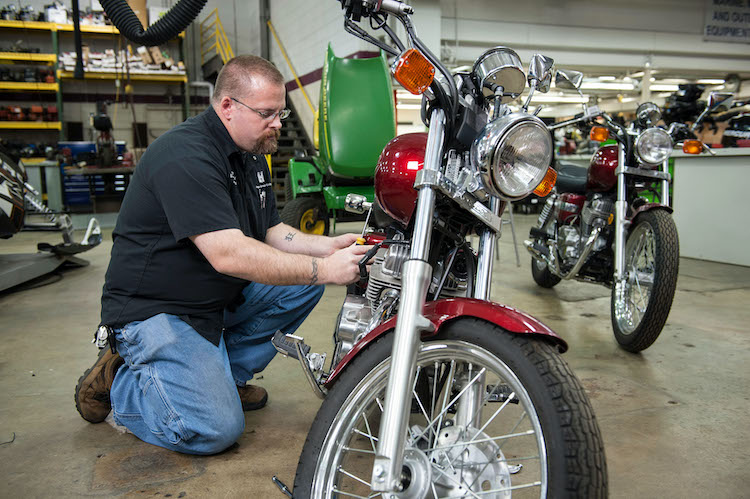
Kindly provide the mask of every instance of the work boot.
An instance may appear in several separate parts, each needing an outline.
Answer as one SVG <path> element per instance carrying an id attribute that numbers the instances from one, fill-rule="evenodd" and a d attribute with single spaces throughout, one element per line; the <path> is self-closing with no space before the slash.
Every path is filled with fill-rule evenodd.
<path id="1" fill-rule="evenodd" d="M 125 360 L 117 353 L 112 353 L 111 348 L 107 347 L 100 351 L 98 358 L 92 367 L 84 372 L 83 376 L 79 378 L 75 393 L 75 401 L 77 410 L 84 419 L 92 423 L 99 423 L 105 420 L 111 410 L 110 391 L 115 375 Z"/>
<path id="2" fill-rule="evenodd" d="M 266 405 L 268 398 L 267 391 L 261 387 L 253 385 L 237 386 L 242 405 L 243 411 L 250 411 L 260 409 Z"/>

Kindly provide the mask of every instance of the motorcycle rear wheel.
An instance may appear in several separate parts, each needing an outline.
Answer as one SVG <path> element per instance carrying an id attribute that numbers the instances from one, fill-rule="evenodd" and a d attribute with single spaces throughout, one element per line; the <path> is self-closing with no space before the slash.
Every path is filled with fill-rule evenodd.
<path id="1" fill-rule="evenodd" d="M 619 297 L 617 285 L 613 286 L 611 297 L 611 317 L 616 340 L 625 350 L 635 353 L 642 351 L 652 345 L 661 333 L 669 314 L 675 293 L 679 267 L 679 243 L 677 229 L 671 216 L 666 210 L 653 210 L 639 214 L 635 220 L 627 239 L 625 250 L 625 270 L 628 274 L 624 289 Z"/>
<path id="2" fill-rule="evenodd" d="M 549 342 L 510 333 L 478 319 L 461 319 L 444 326 L 439 335 L 426 341 L 419 352 L 417 379 L 412 394 L 412 407 L 406 439 L 405 476 L 409 476 L 406 490 L 391 497 L 481 497 L 485 498 L 526 497 L 607 497 L 606 462 L 599 428 L 581 384 Z M 371 345 L 348 366 L 330 390 L 313 423 L 301 455 L 294 484 L 294 498 L 373 497 L 370 482 L 390 361 L 392 338 L 391 333 Z M 474 394 L 475 400 L 466 400 L 466 394 Z"/>

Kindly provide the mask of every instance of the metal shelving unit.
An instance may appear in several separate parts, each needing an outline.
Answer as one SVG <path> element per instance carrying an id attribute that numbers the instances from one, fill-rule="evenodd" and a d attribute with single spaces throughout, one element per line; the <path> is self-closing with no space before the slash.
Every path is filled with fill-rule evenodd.
<path id="1" fill-rule="evenodd" d="M 73 24 L 65 24 L 31 21 L 0 20 L 0 31 L 7 30 L 28 30 L 47 31 L 51 33 L 52 44 L 54 53 L 44 54 L 5 52 L 0 52 L 0 63 L 42 64 L 52 66 L 55 73 L 57 82 L 53 83 L 31 82 L 0 82 L 0 91 L 30 91 L 55 92 L 59 116 L 62 117 L 63 109 L 61 82 L 65 80 L 74 80 L 73 72 L 59 69 L 59 33 L 71 33 L 75 30 Z M 189 105 L 187 93 L 187 86 L 188 78 L 186 74 L 157 74 L 135 73 L 131 71 L 129 77 L 131 81 L 173 84 L 180 84 L 183 101 L 183 114 L 185 119 L 189 114 Z M 60 131 L 59 140 L 65 140 L 61 122 L 8 122 L 0 125 L 4 129 L 55 129 Z M 116 36 L 120 34 L 118 29 L 113 26 L 89 25 L 80 25 L 81 32 L 90 35 Z M 86 71 L 83 76 L 86 81 L 126 79 L 122 72 L 108 72 Z M 183 31 L 177 38 L 180 42 L 180 57 L 184 57 L 182 42 L 185 35 Z M 49 126 L 40 126 L 35 124 L 42 123 Z M 24 123 L 25 126 L 18 125 Z"/>

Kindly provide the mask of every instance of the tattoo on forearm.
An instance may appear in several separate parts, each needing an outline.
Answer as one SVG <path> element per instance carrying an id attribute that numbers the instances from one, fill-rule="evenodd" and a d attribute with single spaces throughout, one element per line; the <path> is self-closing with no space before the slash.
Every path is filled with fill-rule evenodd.
<path id="1" fill-rule="evenodd" d="M 312 260 L 312 273 L 310 281 L 310 285 L 314 285 L 317 284 L 318 280 L 318 261 L 315 257 Z"/>
<path id="2" fill-rule="evenodd" d="M 285 236 L 285 240 L 289 241 L 293 241 L 292 240 L 296 234 L 291 232 L 290 232 Z"/>

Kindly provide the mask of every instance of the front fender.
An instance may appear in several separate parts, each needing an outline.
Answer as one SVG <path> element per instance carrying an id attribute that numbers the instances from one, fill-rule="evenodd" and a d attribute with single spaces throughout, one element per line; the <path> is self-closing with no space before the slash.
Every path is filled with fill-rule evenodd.
<path id="1" fill-rule="evenodd" d="M 658 203 L 644 203 L 637 208 L 632 211 L 627 218 L 627 220 L 631 221 L 635 219 L 637 215 L 643 212 L 648 211 L 655 209 L 665 209 L 669 214 L 673 213 L 673 208 L 667 205 L 662 204 Z"/>
<path id="2" fill-rule="evenodd" d="M 533 317 L 512 307 L 493 302 L 469 298 L 451 298 L 429 302 L 424 306 L 423 314 L 434 326 L 433 331 L 427 331 L 422 334 L 423 339 L 437 335 L 442 325 L 450 321 L 463 317 L 473 317 L 488 321 L 514 334 L 527 334 L 548 339 L 559 347 L 561 352 L 567 351 L 567 343 L 551 329 Z M 374 329 L 355 345 L 334 369 L 326 381 L 325 386 L 330 387 L 342 371 L 363 349 L 383 335 L 394 329 L 396 325 L 397 315 Z"/>

